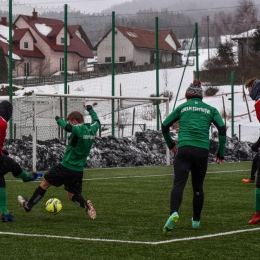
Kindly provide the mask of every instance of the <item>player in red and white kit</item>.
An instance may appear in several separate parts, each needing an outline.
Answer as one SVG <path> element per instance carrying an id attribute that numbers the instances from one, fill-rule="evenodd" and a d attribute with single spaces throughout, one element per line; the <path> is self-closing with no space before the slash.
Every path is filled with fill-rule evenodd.
<path id="1" fill-rule="evenodd" d="M 11 103 L 7 101 L 2 101 L 0 104 L 0 204 L 1 220 L 4 222 L 14 222 L 14 217 L 10 213 L 7 207 L 6 185 L 4 175 L 11 172 L 15 178 L 21 178 L 24 182 L 33 181 L 37 180 L 42 177 L 42 173 L 39 172 L 35 173 L 29 173 L 23 170 L 18 163 L 13 160 L 9 155 L 8 151 L 4 150 L 3 147 L 6 136 L 7 124 L 11 117 L 13 111 L 13 107 Z"/>
<path id="2" fill-rule="evenodd" d="M 249 92 L 249 96 L 255 101 L 255 109 L 257 118 L 260 123 L 260 80 L 255 78 L 253 78 L 248 80 L 245 84 L 245 85 Z M 260 174 L 259 170 L 260 170 L 259 160 L 260 160 L 258 156 L 258 171 L 256 179 L 255 193 L 254 200 L 254 211 L 256 211 L 252 214 L 252 218 L 253 219 L 249 220 L 248 224 L 256 224 L 260 222 Z M 260 143 L 260 136 L 258 140 L 258 141 L 253 144 L 251 148 L 252 148 L 252 150 L 259 153 Z"/>

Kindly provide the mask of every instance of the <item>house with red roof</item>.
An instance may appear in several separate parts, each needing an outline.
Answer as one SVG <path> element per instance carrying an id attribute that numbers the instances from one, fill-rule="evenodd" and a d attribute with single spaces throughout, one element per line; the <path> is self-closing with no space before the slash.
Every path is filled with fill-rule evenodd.
<path id="1" fill-rule="evenodd" d="M 37 13 L 34 9 L 32 16 L 22 15 L 20 14 L 15 21 L 13 27 L 13 35 L 12 39 L 13 45 L 13 76 L 48 76 L 60 71 L 64 71 L 64 22 L 60 20 L 38 17 Z M 75 25 L 71 26 L 68 26 L 67 34 L 68 54 L 68 61 L 67 65 L 68 71 L 72 71 L 83 72 L 87 71 L 87 58 L 94 58 L 92 51 L 93 47 L 84 31 L 80 25 Z M 4 28 L 5 26 L 8 29 L 8 24 L 3 17 L 0 26 L 0 44 L 3 48 L 8 61 L 9 51 L 8 37 Z M 1 35 L 1 31 L 5 31 L 5 36 Z"/>
<path id="2" fill-rule="evenodd" d="M 156 42 L 155 31 L 140 29 L 133 28 L 121 26 L 116 26 L 115 31 L 115 63 L 129 64 L 133 66 L 149 64 L 154 64 L 156 56 L 155 57 Z M 172 62 L 176 65 L 181 65 L 181 59 L 182 54 L 177 51 L 181 46 L 178 40 L 171 29 L 167 30 L 159 30 L 158 42 L 159 48 L 159 63 L 168 62 Z M 111 28 L 104 36 L 101 40 L 95 47 L 97 51 L 98 59 L 98 64 L 102 64 L 105 65 L 111 63 L 111 53 L 112 32 Z"/>

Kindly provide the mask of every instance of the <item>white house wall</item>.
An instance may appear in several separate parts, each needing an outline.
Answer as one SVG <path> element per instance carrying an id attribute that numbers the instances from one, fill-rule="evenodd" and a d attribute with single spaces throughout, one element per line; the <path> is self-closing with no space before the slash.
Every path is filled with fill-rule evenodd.
<path id="1" fill-rule="evenodd" d="M 165 41 L 172 47 L 176 50 L 177 50 L 177 46 L 170 34 L 166 37 Z"/>
<path id="2" fill-rule="evenodd" d="M 117 33 L 115 35 L 115 62 L 119 62 L 119 57 L 125 57 L 125 62 L 129 62 L 133 61 L 134 46 L 133 45 L 120 31 L 116 29 Z M 110 32 L 107 36 L 107 37 L 102 40 L 98 46 L 97 50 L 98 56 L 98 63 L 105 63 L 105 58 L 107 57 L 111 57 L 112 55 L 112 32 Z"/>
<path id="3" fill-rule="evenodd" d="M 81 33 L 80 33 L 78 29 L 75 33 L 85 44 L 87 44 L 83 38 L 82 37 Z"/>
<path id="4" fill-rule="evenodd" d="M 151 56 L 150 51 L 139 49 L 135 48 L 134 55 L 134 65 L 138 66 L 139 65 L 150 64 L 150 60 Z"/>
<path id="5" fill-rule="evenodd" d="M 64 38 L 64 28 L 62 28 L 62 29 L 56 37 L 56 45 L 64 45 L 64 43 L 61 43 L 61 38 Z M 67 35 L 67 46 L 70 46 L 70 38 L 68 32 Z"/>
<path id="6" fill-rule="evenodd" d="M 20 49 L 26 50 L 29 50 L 33 51 L 34 49 L 34 41 L 32 35 L 27 31 L 24 35 L 20 41 Z M 24 48 L 24 43 L 27 42 L 28 42 L 28 48 L 26 48 L 28 49 Z"/>

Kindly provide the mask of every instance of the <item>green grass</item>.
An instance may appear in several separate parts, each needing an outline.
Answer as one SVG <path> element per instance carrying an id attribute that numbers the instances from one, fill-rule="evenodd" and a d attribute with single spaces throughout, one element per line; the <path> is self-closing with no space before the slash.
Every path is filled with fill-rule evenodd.
<path id="1" fill-rule="evenodd" d="M 169 214 L 169 198 L 172 185 L 172 167 L 145 167 L 101 169 L 87 169 L 84 176 L 83 194 L 86 199 L 91 199 L 97 212 L 97 220 L 91 220 L 83 209 L 70 202 L 66 197 L 66 193 L 63 187 L 58 188 L 50 187 L 45 196 L 30 213 L 24 213 L 18 204 L 16 197 L 20 194 L 28 198 L 40 183 L 23 183 L 14 179 L 11 174 L 6 175 L 8 198 L 8 206 L 15 217 L 15 223 L 0 223 L 0 260 L 21 259 L 60 259 L 64 260 L 79 259 L 102 259 L 106 260 L 115 259 L 125 260 L 172 259 L 259 259 L 260 242 L 259 244 L 260 225 L 248 225 L 247 223 L 254 209 L 254 184 L 245 184 L 241 182 L 242 178 L 247 178 L 250 174 L 251 162 L 238 163 L 210 164 L 204 185 L 205 199 L 200 229 L 195 230 L 191 228 L 192 206 L 192 192 L 190 178 L 185 189 L 183 202 L 179 212 L 180 218 L 172 233 L 168 235 L 163 235 L 162 230 Z M 57 216 L 51 216 L 45 211 L 44 204 L 50 197 L 57 197 L 62 201 L 63 209 Z M 231 233 L 234 231 L 242 231 L 239 233 Z"/>

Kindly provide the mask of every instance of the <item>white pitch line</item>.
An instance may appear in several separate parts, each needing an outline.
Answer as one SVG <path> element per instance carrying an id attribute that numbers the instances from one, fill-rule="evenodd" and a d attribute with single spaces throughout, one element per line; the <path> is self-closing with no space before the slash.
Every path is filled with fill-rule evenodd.
<path id="1" fill-rule="evenodd" d="M 100 178 L 84 179 L 83 180 L 91 181 L 92 180 L 102 180 L 115 179 L 119 179 L 134 178 L 140 178 L 155 177 L 168 176 L 172 176 L 172 174 L 161 174 L 159 175 L 152 175 L 136 176 L 122 176 L 114 177 Z"/>
<path id="2" fill-rule="evenodd" d="M 119 179 L 134 178 L 141 178 L 154 177 L 171 176 L 174 174 L 160 174 L 158 175 L 152 175 L 136 176 L 121 176 L 115 177 L 99 178 L 83 179 L 83 181 L 87 181 L 100 180 Z M 210 174 L 213 173 L 222 173 L 231 172 L 229 171 L 218 171 L 216 172 L 207 172 L 207 174 L 210 173 Z M 235 170 L 237 171 L 232 171 L 235 172 L 244 172 L 249 170 Z M 22 180 L 5 180 L 7 181 L 22 182 Z M 41 182 L 41 180 L 37 180 L 39 181 L 30 182 L 32 183 L 37 182 Z"/>
<path id="3" fill-rule="evenodd" d="M 83 181 L 100 180 L 117 179 L 135 178 L 141 178 L 154 177 L 171 176 L 174 174 L 161 174 L 159 175 L 152 175 L 136 176 L 121 176 L 115 177 L 99 178 L 83 179 Z M 231 172 L 229 171 L 218 171 L 216 172 L 207 172 L 207 174 L 210 173 L 210 174 L 213 173 L 222 173 Z M 232 171 L 235 172 L 244 172 L 249 170 L 235 170 L 237 171 Z"/>
<path id="4" fill-rule="evenodd" d="M 248 229 L 232 231 L 220 233 L 214 234 L 205 235 L 201 236 L 193 237 L 182 238 L 169 240 L 156 242 L 153 242 L 154 245 L 170 243 L 182 241 L 187 241 L 200 239 L 211 238 L 216 237 L 229 235 L 241 233 L 256 231 L 260 230 L 260 228 L 255 228 L 251 229 Z"/>
<path id="5" fill-rule="evenodd" d="M 60 239 L 75 240 L 90 241 L 99 242 L 105 242 L 118 243 L 139 244 L 143 244 L 156 245 L 165 244 L 183 241 L 188 241 L 200 239 L 212 238 L 216 237 L 229 235 L 241 233 L 256 231 L 260 231 L 260 228 L 254 228 L 252 229 L 248 229 L 232 231 L 214 234 L 205 235 L 201 236 L 190 237 L 174 239 L 162 241 L 154 242 L 135 241 L 121 240 L 110 239 L 90 238 L 75 237 L 65 236 L 49 235 L 29 234 L 22 233 L 6 232 L 0 232 L 0 235 L 23 236 L 26 237 L 33 237 L 54 238 Z"/>
<path id="6" fill-rule="evenodd" d="M 136 178 L 140 178 L 155 177 L 168 176 L 172 176 L 172 174 L 158 174 L 156 175 L 152 175 L 136 176 L 124 176 L 114 177 L 100 178 L 84 179 L 82 180 L 85 181 L 89 181 L 104 180 L 115 179 L 119 179 Z M 216 172 L 206 172 L 209 173 L 220 173 L 231 172 L 229 171 L 220 171 Z M 235 172 L 246 172 L 249 170 L 235 170 L 237 171 L 232 171 Z"/>

